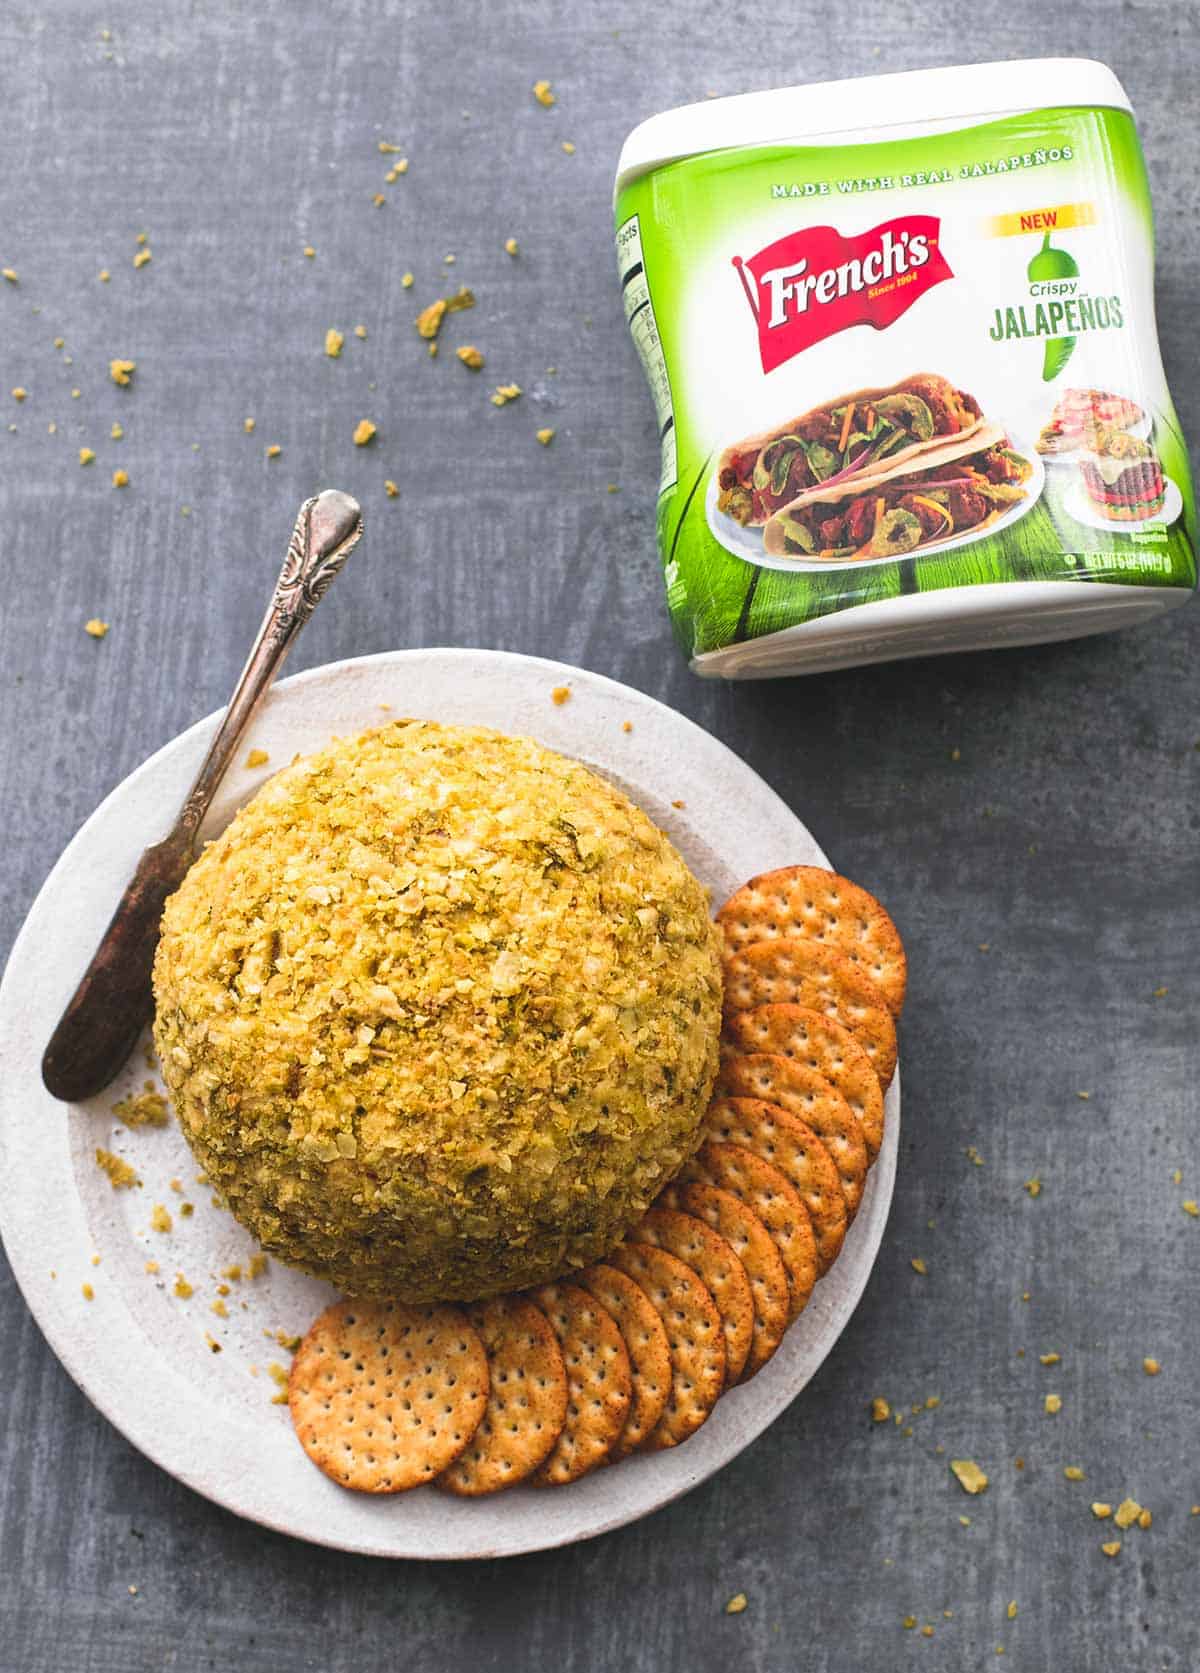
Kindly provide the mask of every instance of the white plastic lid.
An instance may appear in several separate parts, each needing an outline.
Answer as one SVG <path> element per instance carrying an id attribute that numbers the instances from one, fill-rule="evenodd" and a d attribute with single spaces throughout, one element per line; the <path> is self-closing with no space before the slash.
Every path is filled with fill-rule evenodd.
<path id="1" fill-rule="evenodd" d="M 1131 103 L 1116 75 L 1102 62 L 1080 58 L 1046 58 L 930 69 L 802 85 L 694 103 L 656 115 L 632 130 L 621 151 L 615 186 L 616 194 L 638 177 L 658 167 L 700 153 L 747 146 L 828 141 L 840 144 L 881 137 L 879 130 L 897 126 L 917 133 L 935 125 L 945 128 L 1048 107 L 1115 107 L 1132 113 Z"/>

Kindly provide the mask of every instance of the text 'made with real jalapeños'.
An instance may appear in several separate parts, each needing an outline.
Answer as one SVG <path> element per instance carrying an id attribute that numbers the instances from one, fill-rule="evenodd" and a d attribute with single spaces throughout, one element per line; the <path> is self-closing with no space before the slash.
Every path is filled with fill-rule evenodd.
<path id="1" fill-rule="evenodd" d="M 719 100 L 652 117 L 625 142 L 615 187 L 618 262 L 626 316 L 653 394 L 661 447 L 658 534 L 671 619 L 696 672 L 735 678 L 804 672 L 937 652 L 1074 637 L 1132 623 L 1186 601 L 1196 586 L 1196 512 L 1187 454 L 1161 365 L 1153 309 L 1153 230 L 1146 172 L 1128 99 L 1108 68 L 1086 60 L 1042 60 L 900 74 Z"/>

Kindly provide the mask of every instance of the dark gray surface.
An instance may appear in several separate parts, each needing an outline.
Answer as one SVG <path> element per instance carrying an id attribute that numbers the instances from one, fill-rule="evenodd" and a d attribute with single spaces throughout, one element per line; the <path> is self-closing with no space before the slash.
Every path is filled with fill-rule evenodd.
<path id="1" fill-rule="evenodd" d="M 5 950 L 58 851 L 103 795 L 149 752 L 227 696 L 300 497 L 329 482 L 363 497 L 369 539 L 301 642 L 294 668 L 403 645 L 458 643 L 516 648 L 580 662 L 665 698 L 739 750 L 794 805 L 842 867 L 883 893 L 908 936 L 914 981 L 905 1032 L 906 1130 L 892 1223 L 863 1305 L 815 1384 L 742 1459 L 679 1505 L 588 1547 L 479 1567 L 396 1565 L 326 1553 L 237 1522 L 145 1463 L 92 1409 L 53 1360 L 6 1271 L 0 1279 L 0 1667 L 25 1673 L 312 1669 L 766 1669 L 866 1673 L 1001 1666 L 1037 1673 L 1116 1666 L 1185 1671 L 1200 1665 L 1196 1303 L 1200 1226 L 1179 1204 L 1200 1194 L 1194 1067 L 1198 739 L 1193 680 L 1200 614 L 1084 643 L 732 689 L 696 682 L 671 646 L 653 550 L 654 451 L 650 405 L 619 314 L 608 221 L 611 174 L 621 137 L 644 114 L 705 93 L 932 63 L 1074 50 L 1110 60 L 1137 104 L 1158 207 L 1163 352 L 1186 429 L 1198 437 L 1196 12 L 1189 0 L 1048 8 L 1033 0 L 968 13 L 916 0 L 779 9 L 710 0 L 611 3 L 164 5 L 127 2 L 0 11 L 0 263 L 20 270 L 20 288 L 0 287 L 0 390 L 30 389 L 0 447 L 5 606 L 0 614 L 0 774 L 8 792 L 0 945 Z M 412 330 L 414 309 L 445 288 L 445 274 L 479 293 L 431 364 Z M 1133 1494 L 1155 1520 L 1108 1562 L 1088 1502 Z M 910 1437 L 867 1416 L 877 1393 L 902 1408 L 939 1394 Z M 993 1478 L 986 1496 L 966 1499 L 945 1462 L 974 1456 Z M 403 144 L 412 170 L 387 189 L 380 137 Z M 136 389 L 118 391 L 106 376 L 112 355 L 137 359 Z M 489 364 L 476 380 L 449 353 L 477 341 Z M 528 393 L 498 412 L 486 390 L 511 377 Z M 537 76 L 553 80 L 560 104 L 543 112 L 528 94 Z M 328 325 L 348 334 L 340 363 L 321 355 Z M 349 444 L 361 416 L 380 424 L 372 449 Z M 135 233 L 145 228 L 154 262 L 134 273 Z M 114 624 L 101 645 L 81 632 L 93 613 Z M 908 1614 L 937 1626 L 932 1641 L 901 1627 Z M 742 1589 L 750 1608 L 726 1618 L 723 1603 Z"/>

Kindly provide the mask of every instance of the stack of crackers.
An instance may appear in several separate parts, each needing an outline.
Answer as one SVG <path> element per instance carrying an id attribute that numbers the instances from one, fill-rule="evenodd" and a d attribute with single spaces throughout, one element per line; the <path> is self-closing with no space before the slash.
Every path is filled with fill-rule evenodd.
<path id="1" fill-rule="evenodd" d="M 321 1315 L 302 1342 L 292 1366 L 288 1403 L 300 1442 L 316 1464 L 345 1488 L 388 1494 L 429 1483 L 463 1497 L 489 1494 L 520 1483 L 566 1485 L 605 1462 L 681 1444 L 706 1421 L 724 1391 L 751 1378 L 769 1361 L 840 1252 L 884 1137 L 884 1095 L 897 1066 L 896 1023 L 905 996 L 906 960 L 899 934 L 885 909 L 862 888 L 825 869 L 800 865 L 757 876 L 737 891 L 717 915 L 725 940 L 725 1007 L 721 1066 L 700 1149 L 640 1222 L 605 1259 L 568 1280 L 463 1306 L 342 1301 Z"/>

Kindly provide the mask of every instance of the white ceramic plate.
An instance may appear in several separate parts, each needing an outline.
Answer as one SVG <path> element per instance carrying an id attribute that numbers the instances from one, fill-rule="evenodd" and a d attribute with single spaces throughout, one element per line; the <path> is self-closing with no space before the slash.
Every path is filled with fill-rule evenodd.
<path id="1" fill-rule="evenodd" d="M 839 571 L 850 573 L 860 568 L 898 561 L 893 557 L 862 559 L 830 560 L 767 554 L 764 550 L 762 528 L 743 526 L 717 508 L 719 491 L 718 474 L 715 470 L 709 479 L 705 500 L 706 517 L 710 531 L 721 545 L 734 556 L 762 568 L 792 573 Z M 1040 498 L 1045 482 L 1045 465 L 1035 451 L 1014 438 L 1010 445 L 1032 463 L 1032 472 L 1027 484 L 1025 497 L 984 529 L 967 531 L 951 539 L 900 556 L 936 555 L 969 545 L 982 538 L 995 536 L 1027 514 Z"/>
<path id="2" fill-rule="evenodd" d="M 1183 505 L 1181 490 L 1174 480 L 1168 477 L 1165 481 L 1164 503 L 1160 511 L 1137 519 L 1110 519 L 1090 500 L 1082 480 L 1073 481 L 1064 498 L 1065 509 L 1074 520 L 1088 527 L 1109 533 L 1119 534 L 1133 530 L 1141 531 L 1153 525 L 1168 527 L 1182 515 Z"/>
<path id="3" fill-rule="evenodd" d="M 40 893 L 13 950 L 0 997 L 0 1227 L 18 1284 L 52 1347 L 83 1391 L 135 1446 L 187 1485 L 242 1516 L 313 1542 L 363 1553 L 410 1558 L 490 1557 L 562 1545 L 620 1526 L 674 1499 L 730 1461 L 776 1417 L 819 1368 L 858 1302 L 880 1243 L 893 1188 L 899 1119 L 898 1081 L 889 1093 L 886 1142 L 841 1256 L 775 1358 L 753 1382 L 723 1398 L 709 1423 L 682 1448 L 628 1461 L 559 1490 L 520 1489 L 475 1502 L 427 1490 L 377 1499 L 340 1490 L 304 1458 L 267 1370 L 290 1356 L 264 1333 L 300 1334 L 333 1294 L 328 1287 L 272 1262 L 264 1277 L 230 1284 L 226 1320 L 211 1311 L 224 1267 L 248 1260 L 254 1244 L 229 1215 L 213 1206 L 177 1128 L 127 1130 L 112 1117 L 112 1102 L 147 1077 L 140 1055 L 118 1084 L 84 1106 L 60 1106 L 41 1087 L 39 1056 L 143 847 L 166 832 L 218 719 L 211 715 L 158 752 L 111 794 L 68 847 Z M 294 756 L 392 717 L 418 716 L 520 732 L 583 760 L 620 785 L 667 831 L 718 900 L 755 872 L 786 863 L 827 863 L 807 829 L 749 767 L 691 722 L 635 690 L 561 664 L 489 651 L 436 649 L 399 652 L 326 666 L 277 685 L 253 728 L 252 744 L 270 751 L 268 768 L 232 770 L 204 833 L 214 835 L 270 772 Z M 140 1189 L 114 1191 L 94 1162 L 97 1145 L 126 1157 L 144 1181 Z M 169 1235 L 148 1229 L 153 1204 L 166 1204 L 174 1222 Z M 189 1300 L 173 1294 L 178 1272 L 194 1287 Z M 559 708 L 551 689 L 566 684 L 573 695 Z"/>

